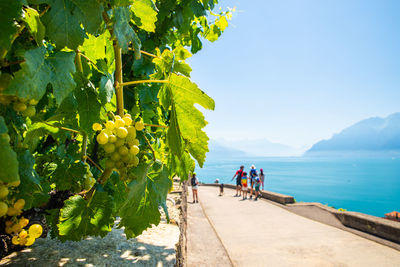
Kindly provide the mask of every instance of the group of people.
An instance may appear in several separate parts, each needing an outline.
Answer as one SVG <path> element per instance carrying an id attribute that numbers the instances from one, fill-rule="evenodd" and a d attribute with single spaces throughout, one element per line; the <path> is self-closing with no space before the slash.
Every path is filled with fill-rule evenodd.
<path id="1" fill-rule="evenodd" d="M 247 194 L 250 190 L 250 200 L 253 196 L 253 186 L 255 193 L 255 201 L 260 197 L 260 186 L 264 191 L 264 182 L 265 176 L 263 170 L 264 169 L 260 169 L 260 173 L 257 173 L 256 166 L 252 165 L 249 172 L 249 176 L 244 170 L 244 166 L 242 165 L 232 178 L 232 181 L 236 177 L 236 196 L 242 196 L 243 200 L 247 199 Z"/>

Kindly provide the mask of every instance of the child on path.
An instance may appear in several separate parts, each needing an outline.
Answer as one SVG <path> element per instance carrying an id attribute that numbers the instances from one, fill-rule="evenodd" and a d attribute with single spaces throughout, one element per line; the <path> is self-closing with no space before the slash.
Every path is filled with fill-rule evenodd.
<path id="1" fill-rule="evenodd" d="M 252 199 L 253 192 L 253 188 L 255 181 L 255 179 L 258 175 L 256 169 L 254 165 L 252 165 L 251 168 L 249 175 L 250 175 L 250 199 Z"/>
<path id="2" fill-rule="evenodd" d="M 261 181 L 262 189 L 263 191 L 264 189 L 264 184 L 265 176 L 262 168 L 260 168 L 260 172 L 259 176 Z"/>
<path id="3" fill-rule="evenodd" d="M 236 176 L 236 193 L 235 197 L 238 196 L 240 197 L 241 195 L 241 180 L 243 173 L 244 166 L 242 165 L 238 171 L 236 171 L 235 175 L 232 177 L 231 182 Z"/>
<path id="4" fill-rule="evenodd" d="M 243 200 L 247 199 L 247 184 L 248 180 L 247 173 L 245 172 L 243 172 L 243 176 L 241 178 L 241 187 L 243 195 Z"/>
<path id="5" fill-rule="evenodd" d="M 193 203 L 198 203 L 198 186 L 199 182 L 196 176 L 196 173 L 193 173 L 193 175 L 191 179 L 191 183 L 193 196 Z"/>
<path id="6" fill-rule="evenodd" d="M 261 179 L 258 177 L 256 177 L 255 180 L 255 201 L 257 200 L 260 195 L 260 191 Z"/>

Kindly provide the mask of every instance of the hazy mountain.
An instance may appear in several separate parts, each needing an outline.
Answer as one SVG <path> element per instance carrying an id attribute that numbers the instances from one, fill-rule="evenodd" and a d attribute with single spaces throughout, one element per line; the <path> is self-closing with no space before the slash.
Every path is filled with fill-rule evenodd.
<path id="1" fill-rule="evenodd" d="M 322 155 L 333 154 L 337 155 L 350 153 L 354 154 L 365 153 L 373 155 L 378 155 L 389 154 L 398 155 L 400 152 L 400 113 L 395 113 L 385 118 L 376 117 L 363 120 L 345 129 L 328 140 L 323 140 L 313 145 L 305 154 L 307 156 Z"/>
<path id="2" fill-rule="evenodd" d="M 302 154 L 303 150 L 296 149 L 286 145 L 271 142 L 266 139 L 256 140 L 231 140 L 219 139 L 217 140 L 212 140 L 211 143 L 210 155 L 215 154 L 222 154 L 231 156 L 235 156 L 236 153 L 241 157 L 251 157 L 258 156 L 256 157 L 291 156 L 297 156 Z"/>

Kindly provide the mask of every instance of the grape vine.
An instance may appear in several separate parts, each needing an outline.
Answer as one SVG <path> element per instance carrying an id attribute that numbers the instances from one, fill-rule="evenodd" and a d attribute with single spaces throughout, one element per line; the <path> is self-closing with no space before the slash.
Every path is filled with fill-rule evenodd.
<path id="1" fill-rule="evenodd" d="M 160 223 L 160 207 L 167 211 L 165 201 L 175 175 L 185 180 L 195 167 L 195 161 L 202 167 L 208 147 L 208 137 L 202 129 L 207 123 L 203 115 L 194 105 L 198 104 L 206 109 L 214 109 L 214 101 L 202 91 L 190 79 L 191 67 L 184 61 L 202 48 L 202 40 L 216 41 L 228 25 L 232 10 L 213 13 L 217 0 L 178 1 L 172 0 L 13 0 L 0 3 L 2 31 L 0 41 L 0 212 L 0 233 L 11 235 L 12 245 L 29 246 L 34 240 L 42 235 L 43 229 L 41 224 L 29 224 L 29 219 L 24 216 L 33 208 L 43 213 L 51 229 L 51 236 L 62 240 L 79 240 L 88 236 L 105 236 L 113 227 L 116 217 L 120 217 L 119 227 L 124 227 L 127 238 L 136 236 L 151 225 Z"/>

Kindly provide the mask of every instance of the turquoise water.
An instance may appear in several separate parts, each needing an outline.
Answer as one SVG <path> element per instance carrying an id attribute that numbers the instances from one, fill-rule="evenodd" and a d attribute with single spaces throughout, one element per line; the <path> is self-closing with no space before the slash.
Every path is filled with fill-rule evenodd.
<path id="1" fill-rule="evenodd" d="M 263 168 L 266 175 L 265 190 L 277 192 L 294 196 L 297 202 L 318 202 L 337 208 L 343 208 L 349 211 L 355 211 L 381 217 L 386 213 L 396 210 L 400 211 L 400 158 L 358 159 L 342 158 L 338 159 L 294 158 L 256 158 L 240 161 L 207 161 L 204 167 L 195 169 L 199 180 L 207 183 L 212 182 L 218 177 L 222 183 L 235 183 L 231 179 L 237 169 L 243 164 L 247 173 L 253 163 L 257 169 Z"/>

